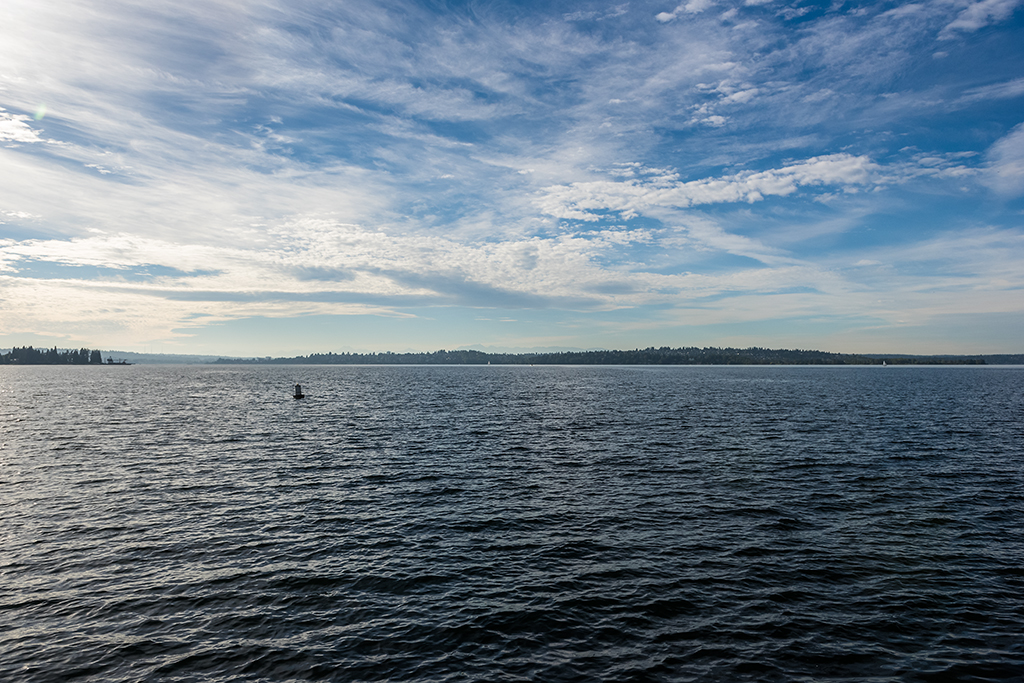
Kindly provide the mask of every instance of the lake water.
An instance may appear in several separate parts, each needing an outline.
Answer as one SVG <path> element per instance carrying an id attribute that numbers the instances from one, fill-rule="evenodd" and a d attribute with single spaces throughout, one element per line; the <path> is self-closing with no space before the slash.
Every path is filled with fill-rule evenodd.
<path id="1" fill-rule="evenodd" d="M 1024 670 L 1024 367 L 599 367 L 193 366 L 67 367 L 0 367 L 0 680 L 11 681 L 1021 681 Z M 301 381 L 308 397 L 291 399 L 294 381 Z"/>

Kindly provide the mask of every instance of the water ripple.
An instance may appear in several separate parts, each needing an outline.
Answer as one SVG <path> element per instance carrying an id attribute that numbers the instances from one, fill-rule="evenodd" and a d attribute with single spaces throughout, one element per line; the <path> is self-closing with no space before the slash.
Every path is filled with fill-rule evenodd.
<path id="1" fill-rule="evenodd" d="M 0 531 L 0 679 L 26 681 L 536 681 L 957 681 L 1020 681 L 1024 663 L 1024 373 L 1020 368 L 122 367 L 0 368 Z M 299 378 L 308 398 L 294 402 L 288 390 Z"/>

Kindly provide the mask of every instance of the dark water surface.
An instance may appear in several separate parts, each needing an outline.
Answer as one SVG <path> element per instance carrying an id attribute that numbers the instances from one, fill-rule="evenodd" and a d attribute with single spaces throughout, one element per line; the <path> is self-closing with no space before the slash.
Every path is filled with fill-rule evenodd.
<path id="1" fill-rule="evenodd" d="M 40 367 L 0 367 L 0 679 L 7 681 L 305 681 L 1021 681 L 1024 673 L 1024 368 L 576 367 Z M 303 381 L 307 399 L 290 398 L 293 381 Z"/>

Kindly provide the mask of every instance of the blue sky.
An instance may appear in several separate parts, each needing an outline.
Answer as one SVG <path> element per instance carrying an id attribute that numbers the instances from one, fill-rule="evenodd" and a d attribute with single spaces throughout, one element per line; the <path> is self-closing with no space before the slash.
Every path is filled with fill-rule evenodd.
<path id="1" fill-rule="evenodd" d="M 1020 0 L 946 0 L 914 3 L 658 2 L 607 3 L 282 1 L 120 2 L 6 0 L 0 30 L 0 346 L 32 344 L 176 353 L 287 355 L 319 351 L 737 346 L 812 348 L 842 352 L 971 353 L 1021 352 L 1024 335 L 1024 15 Z"/>

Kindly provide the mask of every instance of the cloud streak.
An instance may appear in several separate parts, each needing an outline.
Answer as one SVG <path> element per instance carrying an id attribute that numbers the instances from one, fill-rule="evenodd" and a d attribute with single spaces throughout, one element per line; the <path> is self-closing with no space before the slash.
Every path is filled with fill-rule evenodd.
<path id="1" fill-rule="evenodd" d="M 679 182 L 674 174 L 657 176 L 642 180 L 581 182 L 565 187 L 551 187 L 539 204 L 545 212 L 556 217 L 590 221 L 600 220 L 600 215 L 594 211 L 612 210 L 630 219 L 655 207 L 685 208 L 707 204 L 738 202 L 753 203 L 772 196 L 789 196 L 802 187 L 833 185 L 844 187 L 860 187 L 881 181 L 880 167 L 865 157 L 838 154 L 814 158 L 782 168 L 759 172 L 745 172 L 719 178 Z"/>
<path id="2" fill-rule="evenodd" d="M 957 32 L 973 32 L 985 27 L 1005 20 L 1011 16 L 1020 4 L 1020 0 L 981 0 L 977 2 L 970 2 L 966 8 L 962 10 L 954 20 L 945 26 L 939 36 L 940 39 L 953 39 Z"/>
<path id="3" fill-rule="evenodd" d="M 107 345 L 128 329 L 135 340 L 173 339 L 184 345 L 210 327 L 257 318 L 384 317 L 420 325 L 442 310 L 540 311 L 585 348 L 618 316 L 633 316 L 633 330 L 672 329 L 673 338 L 620 337 L 621 343 L 686 343 L 689 327 L 775 320 L 833 320 L 831 331 L 889 320 L 871 301 L 883 291 L 901 292 L 922 311 L 961 310 L 967 290 L 991 292 L 1002 303 L 1018 283 L 987 248 L 991 234 L 1019 258 L 1020 219 L 1011 203 L 1024 192 L 1019 108 L 1021 52 L 1016 2 L 914 3 L 897 7 L 787 7 L 774 3 L 613 3 L 558 6 L 493 4 L 435 10 L 420 3 L 232 1 L 134 4 L 12 0 L 0 40 L 0 338 L 58 335 L 67 327 L 87 346 Z M 494 335 L 538 338 L 526 315 L 465 315 L 467 320 L 513 318 L 498 332 L 484 324 L 451 327 L 451 346 Z M 972 234 L 977 248 L 947 238 Z M 913 255 L 926 248 L 938 254 L 932 262 Z M 959 281 L 942 270 L 961 263 Z"/>

